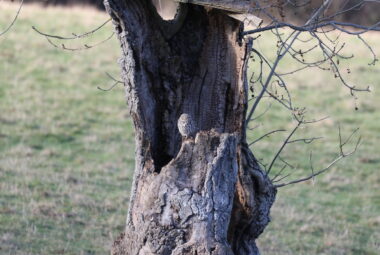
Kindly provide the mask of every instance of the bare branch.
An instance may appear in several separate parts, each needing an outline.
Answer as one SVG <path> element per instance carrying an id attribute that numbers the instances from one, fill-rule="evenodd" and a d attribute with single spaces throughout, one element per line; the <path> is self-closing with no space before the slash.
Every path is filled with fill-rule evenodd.
<path id="1" fill-rule="evenodd" d="M 115 77 L 110 74 L 111 73 L 106 72 L 106 75 L 112 80 L 119 83 L 123 83 L 123 81 L 121 80 L 116 79 Z"/>
<path id="2" fill-rule="evenodd" d="M 306 138 L 291 140 L 287 142 L 289 143 L 304 142 L 305 144 L 309 144 L 315 141 L 316 140 L 323 139 L 323 137 L 314 137 L 310 138 Z"/>
<path id="3" fill-rule="evenodd" d="M 277 57 L 270 70 L 270 72 L 266 80 L 260 93 L 256 99 L 248 114 L 246 121 L 246 125 L 250 121 L 259 103 L 263 97 L 265 92 L 266 92 L 279 102 L 286 106 L 283 102 L 276 97 L 267 90 L 268 86 L 272 80 L 273 76 L 278 76 L 276 73 L 276 69 L 283 58 L 292 48 L 292 46 L 301 33 L 299 30 L 296 34 L 294 30 L 287 38 L 286 40 L 282 42 L 282 45 L 279 50 Z M 311 17 L 305 24 L 306 27 L 312 24 L 317 21 L 319 17 L 323 12 L 331 4 L 331 0 L 325 0 L 321 6 L 317 9 Z M 279 35 L 278 38 L 282 38 Z M 289 108 L 292 109 L 291 105 Z M 275 27 L 277 32 L 277 27 Z M 287 45 L 287 40 L 289 42 Z M 272 19 L 273 21 L 276 19 Z M 284 86 L 286 89 L 285 85 Z"/>
<path id="4" fill-rule="evenodd" d="M 98 89 L 105 92 L 111 91 L 114 88 L 119 84 L 124 84 L 124 82 L 119 80 L 118 80 L 112 76 L 112 75 L 107 72 L 106 73 L 106 74 L 109 78 L 113 80 L 114 82 L 110 87 L 106 89 L 102 88 L 99 86 L 97 86 L 97 90 Z"/>
<path id="5" fill-rule="evenodd" d="M 265 115 L 271 108 L 272 107 L 272 103 L 270 103 L 266 109 L 263 111 L 265 112 L 263 112 L 254 118 L 251 119 L 251 121 L 257 120 L 258 119 Z"/>
<path id="6" fill-rule="evenodd" d="M 368 64 L 369 65 L 375 65 L 378 60 L 379 62 L 379 59 L 378 59 L 376 54 L 370 45 L 363 39 L 361 35 L 357 35 L 357 36 L 362 43 L 369 49 L 373 57 L 373 61 Z"/>
<path id="7" fill-rule="evenodd" d="M 12 21 L 4 31 L 0 32 L 0 36 L 4 35 L 6 33 L 12 28 L 16 21 L 17 20 L 22 8 L 24 1 L 25 0 L 21 0 L 21 2 L 14 18 Z"/>
<path id="8" fill-rule="evenodd" d="M 283 132 L 287 130 L 281 129 L 277 129 L 279 130 L 274 130 L 267 133 L 255 140 L 248 145 L 251 146 L 261 140 L 265 138 L 271 136 L 269 135 L 279 132 Z"/>
<path id="9" fill-rule="evenodd" d="M 355 35 L 359 35 L 365 33 L 369 31 L 380 31 L 380 22 L 376 23 L 371 26 L 365 26 L 357 24 L 345 22 L 331 21 L 326 22 L 308 25 L 306 26 L 298 26 L 288 23 L 283 22 L 273 25 L 259 28 L 252 30 L 247 31 L 242 34 L 247 35 L 263 32 L 270 30 L 288 27 L 295 31 L 304 32 L 317 31 L 317 29 L 326 27 L 330 27 L 348 34 Z M 357 29 L 361 30 L 354 32 L 345 28 Z"/>
<path id="10" fill-rule="evenodd" d="M 327 171 L 328 170 L 337 163 L 344 158 L 349 156 L 355 153 L 357 150 L 359 146 L 361 141 L 361 137 L 358 138 L 360 139 L 358 139 L 354 149 L 348 153 L 343 153 L 343 150 L 341 149 L 340 155 L 336 158 L 324 168 L 316 172 L 314 172 L 314 168 L 312 166 L 312 173 L 310 176 L 296 180 L 286 183 L 276 185 L 274 186 L 278 188 L 294 184 L 304 182 L 313 178 Z M 341 142 L 340 144 L 340 148 L 344 147 L 343 146 Z M 341 140 L 340 130 L 339 132 L 340 142 Z M 350 138 L 352 136 L 351 134 Z M 355 130 L 354 133 L 356 132 Z"/>
<path id="11" fill-rule="evenodd" d="M 71 40 L 83 38 L 87 37 L 92 35 L 103 27 L 112 20 L 111 18 L 109 19 L 99 26 L 92 30 L 78 35 L 74 33 L 72 33 L 72 36 L 67 36 L 67 37 L 56 35 L 49 34 L 42 32 L 34 26 L 31 28 L 39 34 L 44 36 L 48 38 L 52 38 L 62 40 Z"/>
<path id="12" fill-rule="evenodd" d="M 72 51 L 77 51 L 90 49 L 102 44 L 108 41 L 113 37 L 115 33 L 113 32 L 110 36 L 103 40 L 93 45 L 85 44 L 84 43 L 84 47 L 74 48 L 70 48 L 65 45 L 66 44 L 61 44 L 60 46 L 56 44 L 48 37 L 46 37 L 47 41 L 53 46 L 56 48 L 63 50 Z"/>
<path id="13" fill-rule="evenodd" d="M 267 171 L 267 174 L 268 176 L 273 166 L 277 159 L 288 143 L 288 142 L 298 129 L 303 123 L 302 120 L 300 121 L 298 121 L 297 125 L 295 127 L 290 133 L 287 137 L 282 144 L 280 148 L 275 155 L 270 164 Z"/>
<path id="14" fill-rule="evenodd" d="M 285 179 L 290 176 L 291 176 L 291 173 L 288 174 L 277 180 L 273 180 L 273 183 L 279 182 Z M 275 187 L 277 187 L 276 184 Z"/>
<path id="15" fill-rule="evenodd" d="M 285 164 L 282 168 L 271 180 L 273 182 L 280 176 L 285 169 L 286 169 L 287 165 Z"/>

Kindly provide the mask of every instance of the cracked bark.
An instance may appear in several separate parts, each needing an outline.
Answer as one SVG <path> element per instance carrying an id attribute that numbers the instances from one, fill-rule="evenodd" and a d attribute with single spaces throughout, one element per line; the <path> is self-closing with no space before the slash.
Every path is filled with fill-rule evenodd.
<path id="1" fill-rule="evenodd" d="M 115 241 L 112 253 L 116 255 L 145 254 L 259 254 L 255 241 L 269 222 L 269 212 L 275 197 L 276 191 L 265 174 L 261 171 L 245 141 L 245 117 L 247 105 L 247 83 L 246 78 L 247 44 L 239 38 L 240 24 L 222 12 L 192 5 L 181 5 L 174 20 L 166 22 L 160 18 L 150 0 L 106 0 L 105 5 L 114 22 L 115 29 L 121 44 L 122 54 L 120 62 L 128 102 L 136 131 L 136 166 L 125 232 Z M 182 139 L 177 129 L 177 121 L 182 112 L 191 115 L 199 130 L 194 138 Z"/>

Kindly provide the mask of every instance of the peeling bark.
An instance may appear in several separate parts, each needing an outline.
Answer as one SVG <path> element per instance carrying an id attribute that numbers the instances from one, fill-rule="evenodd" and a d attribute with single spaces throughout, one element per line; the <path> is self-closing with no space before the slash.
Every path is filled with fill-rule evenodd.
<path id="1" fill-rule="evenodd" d="M 269 210 L 275 198 L 276 191 L 266 175 L 262 172 L 245 142 L 245 118 L 247 103 L 247 83 L 246 79 L 247 45 L 240 37 L 241 24 L 218 10 L 206 11 L 203 7 L 181 4 L 174 20 L 168 21 L 162 20 L 150 0 L 106 0 L 105 5 L 114 22 L 115 28 L 121 43 L 122 55 L 120 62 L 127 98 L 136 131 L 136 167 L 125 233 L 116 241 L 113 250 L 114 255 L 144 254 L 259 254 L 255 241 L 269 222 Z M 182 112 L 191 115 L 198 129 L 195 139 L 182 139 L 177 128 L 177 121 Z"/>

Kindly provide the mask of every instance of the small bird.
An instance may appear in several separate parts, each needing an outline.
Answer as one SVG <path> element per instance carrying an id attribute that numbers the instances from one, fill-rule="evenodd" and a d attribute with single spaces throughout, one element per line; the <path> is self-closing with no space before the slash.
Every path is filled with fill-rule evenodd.
<path id="1" fill-rule="evenodd" d="M 179 117 L 177 126 L 178 126 L 179 131 L 182 136 L 183 137 L 187 139 L 188 138 L 192 136 L 193 136 L 196 131 L 196 128 L 193 120 L 189 114 L 184 113 Z"/>

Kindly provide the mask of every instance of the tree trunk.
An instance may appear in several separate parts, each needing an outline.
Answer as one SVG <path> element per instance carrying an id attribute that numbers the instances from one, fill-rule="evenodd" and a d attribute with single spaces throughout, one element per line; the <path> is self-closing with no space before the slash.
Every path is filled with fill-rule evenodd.
<path id="1" fill-rule="evenodd" d="M 105 5 L 114 22 L 116 32 L 121 43 L 122 53 L 120 63 L 128 101 L 136 131 L 136 166 L 125 233 L 116 241 L 112 251 L 114 255 L 139 254 L 259 254 L 255 241 L 269 222 L 269 210 L 275 198 L 276 191 L 267 176 L 262 172 L 245 142 L 245 119 L 247 104 L 247 85 L 246 74 L 249 46 L 240 36 L 241 24 L 222 12 L 193 5 L 180 5 L 175 20 L 163 21 L 150 0 L 106 0 Z M 182 113 L 190 114 L 197 128 L 195 137 L 182 138 L 177 128 L 177 120 Z"/>

